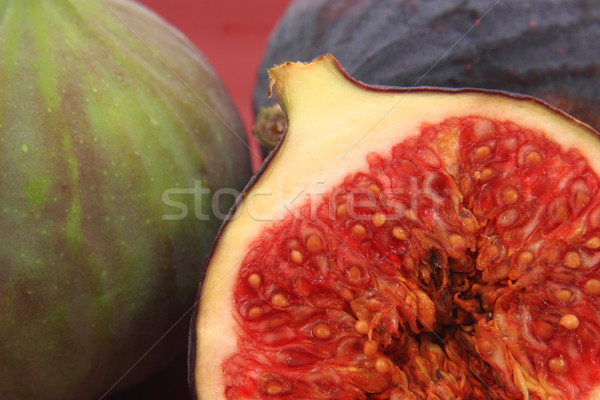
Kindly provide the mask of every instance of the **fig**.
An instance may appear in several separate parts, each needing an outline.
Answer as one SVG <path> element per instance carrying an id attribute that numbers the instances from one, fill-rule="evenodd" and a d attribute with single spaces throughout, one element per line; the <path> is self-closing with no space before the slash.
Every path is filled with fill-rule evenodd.
<path id="1" fill-rule="evenodd" d="M 265 149 L 270 149 L 282 134 L 277 125 L 262 120 L 271 114 L 257 112 L 270 104 L 264 92 L 268 82 L 267 69 L 286 60 L 309 61 L 324 53 L 332 53 L 355 79 L 373 84 L 409 87 L 415 86 L 470 87 L 506 90 L 531 95 L 545 100 L 599 130 L 600 122 L 600 2 L 581 0 L 567 2 L 555 0 L 513 0 L 493 1 L 434 0 L 425 2 L 408 0 L 384 0 L 373 2 L 361 0 L 304 0 L 292 2 L 272 33 L 264 55 L 254 92 L 254 106 L 258 117 L 257 135 Z"/>
<path id="2" fill-rule="evenodd" d="M 250 178 L 251 171 L 242 123 L 227 92 L 210 65 L 181 33 L 150 11 L 133 2 L 121 0 L 32 1 L 8 0 L 0 5 L 0 285 L 0 399 L 93 400 L 151 376 L 176 357 L 185 356 L 188 324 L 182 322 L 194 301 L 205 258 L 225 214 L 234 202 L 235 190 L 241 190 Z"/>
<path id="3" fill-rule="evenodd" d="M 600 398 L 600 307 L 600 256 L 599 135 L 593 129 L 538 99 L 506 92 L 476 89 L 400 88 L 372 86 L 353 80 L 330 54 L 306 64 L 286 62 L 270 70 L 270 84 L 288 119 L 287 131 L 222 228 L 213 248 L 199 295 L 191 339 L 191 383 L 198 399 L 595 399 Z"/>

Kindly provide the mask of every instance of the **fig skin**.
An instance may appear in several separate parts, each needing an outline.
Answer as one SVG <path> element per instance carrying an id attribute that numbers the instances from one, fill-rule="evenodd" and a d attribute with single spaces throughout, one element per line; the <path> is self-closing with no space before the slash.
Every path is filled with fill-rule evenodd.
<path id="1" fill-rule="evenodd" d="M 214 193 L 220 188 L 241 190 L 251 175 L 244 130 L 237 111 L 216 74 L 186 38 L 152 12 L 135 3 L 123 0 L 30 1 L 8 0 L 0 8 L 0 208 L 2 214 L 0 260 L 0 398 L 16 400 L 42 399 L 98 399 L 112 389 L 120 389 L 149 377 L 185 351 L 187 324 L 180 321 L 193 303 L 205 256 L 222 220 L 211 212 L 211 196 L 200 189 Z M 234 201 L 232 195 L 224 195 L 214 201 L 225 214 Z"/>
<path id="2" fill-rule="evenodd" d="M 292 2 L 271 34 L 257 78 L 254 94 L 255 116 L 260 109 L 273 104 L 265 95 L 268 80 L 267 69 L 288 60 L 307 62 L 325 53 L 332 53 L 355 79 L 372 84 L 407 87 L 418 86 L 453 87 L 472 87 L 510 91 L 540 98 L 599 130 L 600 124 L 600 2 L 580 0 L 570 2 L 537 0 L 479 1 L 437 1 L 385 0 L 372 3 L 360 0 L 303 0 Z M 258 132 L 258 138 L 273 136 L 268 132 Z M 273 148 L 262 142 L 265 150 Z"/>
<path id="3" fill-rule="evenodd" d="M 589 126 L 543 101 L 529 96 L 500 91 L 467 88 L 455 89 L 430 87 L 406 88 L 371 86 L 352 79 L 332 55 L 325 55 L 308 64 L 287 62 L 270 69 L 270 89 L 275 95 L 289 123 L 282 139 L 247 187 L 219 233 L 208 260 L 206 274 L 198 294 L 198 305 L 192 320 L 189 351 L 190 385 L 197 399 L 224 400 L 222 362 L 237 349 L 238 322 L 233 315 L 233 294 L 236 274 L 252 242 L 286 216 L 293 214 L 295 205 L 301 205 L 308 197 L 321 195 L 340 182 L 349 171 L 361 171 L 366 165 L 365 158 L 368 153 L 388 154 L 390 147 L 417 132 L 422 123 L 436 123 L 450 116 L 479 115 L 486 117 L 513 120 L 523 126 L 551 133 L 551 138 L 565 148 L 577 148 L 586 158 L 595 172 L 600 174 L 600 160 L 596 156 L 600 150 L 600 135 Z M 589 399 L 600 399 L 600 388 L 589 395 Z"/>

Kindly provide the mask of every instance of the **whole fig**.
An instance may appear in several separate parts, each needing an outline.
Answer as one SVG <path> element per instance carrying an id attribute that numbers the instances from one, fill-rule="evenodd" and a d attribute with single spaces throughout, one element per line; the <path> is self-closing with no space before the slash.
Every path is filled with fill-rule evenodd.
<path id="1" fill-rule="evenodd" d="M 185 350 L 187 323 L 180 322 L 192 305 L 202 273 L 202 263 L 224 215 L 251 174 L 245 135 L 239 116 L 218 77 L 205 60 L 183 35 L 144 7 L 126 0 L 44 0 L 34 1 L 8 0 L 0 2 L 0 285 L 0 399 L 96 399 L 108 392 L 131 384 L 149 376 Z"/>

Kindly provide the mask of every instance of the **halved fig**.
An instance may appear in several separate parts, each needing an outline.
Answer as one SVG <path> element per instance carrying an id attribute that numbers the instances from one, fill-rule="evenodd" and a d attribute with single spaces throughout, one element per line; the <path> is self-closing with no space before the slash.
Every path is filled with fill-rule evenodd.
<path id="1" fill-rule="evenodd" d="M 289 122 L 284 139 L 244 194 L 216 241 L 199 297 L 192 339 L 192 381 L 196 397 L 207 400 L 232 399 L 600 399 L 600 199 L 599 195 L 600 143 L 596 131 L 536 99 L 499 92 L 424 88 L 409 90 L 366 86 L 349 78 L 331 55 L 307 64 L 285 63 L 270 70 L 271 84 Z"/>

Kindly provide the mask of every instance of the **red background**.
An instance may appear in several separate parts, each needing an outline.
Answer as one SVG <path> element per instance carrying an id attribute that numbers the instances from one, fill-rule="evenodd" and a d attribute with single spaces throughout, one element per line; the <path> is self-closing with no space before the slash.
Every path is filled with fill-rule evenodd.
<path id="1" fill-rule="evenodd" d="M 221 78 L 226 88 L 232 97 L 243 120 L 248 133 L 254 119 L 251 107 L 252 95 L 258 70 L 269 35 L 277 21 L 291 1 L 287 0 L 136 0 L 153 10 L 185 34 L 205 56 Z M 254 159 L 254 168 L 259 167 Z M 265 87 L 265 97 L 268 89 Z M 252 153 L 260 154 L 258 150 Z"/>
<path id="2" fill-rule="evenodd" d="M 251 105 L 256 76 L 269 35 L 275 24 L 291 0 L 137 0 L 156 12 L 186 35 L 206 57 L 217 72 L 233 99 L 242 118 L 248 133 L 253 122 L 253 116 Z M 113 396 L 109 400 L 191 400 L 187 384 L 187 375 L 185 357 L 181 356 L 172 366 L 144 384 Z M 254 168 L 259 167 L 255 159 Z"/>

